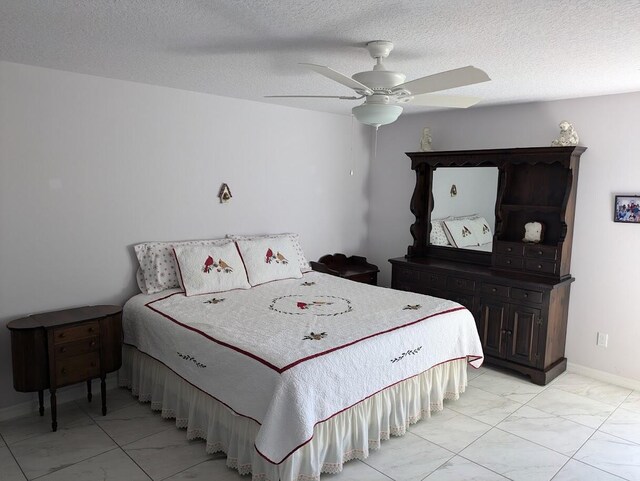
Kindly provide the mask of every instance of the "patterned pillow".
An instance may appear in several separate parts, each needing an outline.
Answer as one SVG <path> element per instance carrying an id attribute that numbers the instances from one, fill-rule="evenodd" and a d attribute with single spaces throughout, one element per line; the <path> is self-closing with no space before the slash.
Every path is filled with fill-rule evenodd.
<path id="1" fill-rule="evenodd" d="M 253 286 L 280 279 L 295 278 L 302 278 L 302 273 L 300 267 L 296 250 L 293 242 L 289 236 L 282 237 L 265 237 L 256 239 L 236 241 L 241 256 L 245 266 L 249 282 Z"/>
<path id="2" fill-rule="evenodd" d="M 443 224 L 443 220 L 448 220 L 448 218 L 445 219 L 433 219 L 431 222 L 432 229 L 430 235 L 430 244 L 438 246 L 446 246 L 451 245 L 446 235 Z"/>
<path id="3" fill-rule="evenodd" d="M 492 242 L 493 236 L 491 229 L 487 220 L 483 217 L 477 217 L 469 220 L 473 232 L 480 246 L 481 245 L 486 244 Z"/>
<path id="4" fill-rule="evenodd" d="M 464 220 L 448 220 L 444 221 L 444 224 L 448 239 L 453 246 L 459 248 L 479 245 L 476 235 L 474 234 L 475 226 L 474 220 L 470 219 L 466 219 Z"/>
<path id="5" fill-rule="evenodd" d="M 140 290 L 143 294 L 148 294 L 148 292 L 146 286 L 144 275 L 142 270 L 139 266 L 136 272 L 136 281 L 138 286 Z"/>
<path id="6" fill-rule="evenodd" d="M 291 240 L 295 251 L 297 255 L 298 261 L 302 273 L 313 271 L 312 270 L 309 263 L 305 256 L 299 241 L 299 235 L 294 233 L 284 233 L 280 234 L 251 235 L 236 235 L 230 234 L 226 236 L 235 240 L 250 240 L 264 238 L 274 238 L 289 237 Z"/>
<path id="7" fill-rule="evenodd" d="M 144 278 L 147 294 L 153 294 L 168 289 L 180 287 L 177 275 L 177 269 L 175 257 L 173 253 L 174 246 L 193 245 L 219 245 L 227 243 L 229 239 L 221 239 L 186 241 L 160 242 L 152 242 L 142 243 L 134 246 L 134 250 L 138 259 Z"/>
<path id="8" fill-rule="evenodd" d="M 174 253 L 177 261 L 179 281 L 187 296 L 220 292 L 236 289 L 247 289 L 251 287 L 248 282 L 245 269 L 237 248 L 232 240 L 223 245 L 186 245 L 174 247 Z"/>

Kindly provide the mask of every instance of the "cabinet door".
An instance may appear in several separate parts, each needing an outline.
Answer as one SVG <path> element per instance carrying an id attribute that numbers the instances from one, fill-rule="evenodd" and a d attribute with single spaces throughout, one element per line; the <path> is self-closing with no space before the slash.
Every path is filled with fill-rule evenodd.
<path id="1" fill-rule="evenodd" d="M 541 318 L 541 311 L 538 309 L 513 304 L 510 308 L 508 335 L 507 345 L 508 347 L 506 355 L 507 359 L 523 364 L 534 366 L 538 363 L 537 350 L 538 346 L 539 321 Z"/>
<path id="2" fill-rule="evenodd" d="M 504 358 L 506 353 L 505 348 L 505 343 L 507 330 L 509 305 L 496 300 L 490 300 L 482 299 L 480 302 L 479 332 L 483 348 L 485 354 L 490 356 Z"/>

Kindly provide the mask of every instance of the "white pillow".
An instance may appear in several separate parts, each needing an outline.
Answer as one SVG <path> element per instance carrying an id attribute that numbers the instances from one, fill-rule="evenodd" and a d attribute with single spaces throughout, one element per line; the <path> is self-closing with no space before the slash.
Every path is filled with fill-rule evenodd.
<path id="1" fill-rule="evenodd" d="M 174 252 L 177 263 L 180 282 L 187 296 L 215 293 L 237 289 L 247 289 L 251 287 L 248 282 L 243 262 L 233 241 L 229 241 L 224 245 L 186 245 L 174 247 Z"/>
<path id="2" fill-rule="evenodd" d="M 483 245 L 492 242 L 493 236 L 491 229 L 487 220 L 483 217 L 468 219 L 471 224 L 473 233 L 478 241 L 479 245 Z"/>
<path id="3" fill-rule="evenodd" d="M 447 218 L 445 219 L 432 219 L 431 223 L 430 244 L 438 246 L 446 246 L 451 245 L 446 235 L 445 230 L 443 226 L 443 221 L 449 219 Z"/>
<path id="4" fill-rule="evenodd" d="M 281 234 L 250 235 L 240 235 L 228 234 L 227 237 L 236 240 L 249 240 L 265 238 L 275 238 L 288 237 L 291 239 L 294 249 L 296 252 L 300 268 L 303 273 L 312 271 L 309 263 L 305 256 L 299 241 L 299 234 L 293 233 L 283 233 Z"/>
<path id="5" fill-rule="evenodd" d="M 177 274 L 177 269 L 175 257 L 173 251 L 174 246 L 195 245 L 221 245 L 230 241 L 227 239 L 219 239 L 188 241 L 154 242 L 141 243 L 133 247 L 138 259 L 144 278 L 147 293 L 152 294 L 168 289 L 180 287 Z"/>
<path id="6" fill-rule="evenodd" d="M 303 277 L 300 267 L 296 250 L 290 237 L 284 237 L 269 237 L 247 240 L 240 240 L 236 241 L 241 256 L 245 266 L 249 282 L 253 286 L 276 280 Z"/>
<path id="7" fill-rule="evenodd" d="M 476 228 L 473 219 L 466 219 L 464 220 L 445 220 L 444 223 L 447 235 L 451 244 L 455 247 L 461 248 L 463 247 L 479 245 L 478 241 L 474 232 Z"/>

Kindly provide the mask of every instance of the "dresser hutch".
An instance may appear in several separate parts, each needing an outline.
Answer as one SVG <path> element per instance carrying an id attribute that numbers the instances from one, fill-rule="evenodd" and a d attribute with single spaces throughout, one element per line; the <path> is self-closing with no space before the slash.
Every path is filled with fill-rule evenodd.
<path id="1" fill-rule="evenodd" d="M 405 257 L 392 259 L 392 287 L 454 300 L 466 307 L 473 313 L 484 350 L 485 362 L 517 371 L 530 377 L 534 383 L 544 385 L 566 370 L 565 346 L 570 289 L 573 278 L 570 273 L 571 253 L 579 160 L 586 147 L 575 146 L 407 153 L 417 177 L 410 207 L 416 219 L 410 229 L 413 240 Z M 433 186 L 434 171 L 441 167 L 479 167 L 483 166 L 498 167 L 498 181 L 495 208 L 496 220 L 491 253 L 430 245 L 431 215 L 434 207 Z M 536 221 L 544 225 L 544 236 L 540 243 L 525 243 L 523 239 L 525 223 Z"/>

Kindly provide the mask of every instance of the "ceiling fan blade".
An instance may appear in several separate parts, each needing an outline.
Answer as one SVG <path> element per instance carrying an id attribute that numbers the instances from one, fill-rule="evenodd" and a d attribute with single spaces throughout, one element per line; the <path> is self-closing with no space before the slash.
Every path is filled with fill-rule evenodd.
<path id="1" fill-rule="evenodd" d="M 326 77 L 350 88 L 362 95 L 370 95 L 374 93 L 369 87 L 357 81 L 326 66 L 307 63 L 299 63 L 302 65 Z"/>
<path id="2" fill-rule="evenodd" d="M 449 89 L 483 82 L 491 80 L 489 76 L 483 71 L 472 66 L 468 66 L 439 73 L 413 80 L 397 86 L 393 90 L 398 90 L 402 89 L 407 90 L 413 95 L 417 95 Z"/>
<path id="3" fill-rule="evenodd" d="M 481 98 L 469 96 L 454 96 L 434 94 L 422 94 L 415 97 L 406 104 L 411 105 L 439 107 L 464 108 L 467 108 L 476 104 L 482 100 Z"/>
<path id="4" fill-rule="evenodd" d="M 364 95 L 358 97 L 354 96 L 339 96 L 317 95 L 268 95 L 263 98 L 328 98 L 348 100 L 358 100 L 364 98 Z"/>

